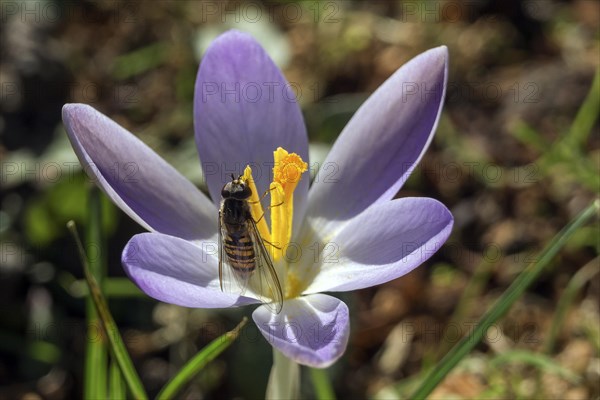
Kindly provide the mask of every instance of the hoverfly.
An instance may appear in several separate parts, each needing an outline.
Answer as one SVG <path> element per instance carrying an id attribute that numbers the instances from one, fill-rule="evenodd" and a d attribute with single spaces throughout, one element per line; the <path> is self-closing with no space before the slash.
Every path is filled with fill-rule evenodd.
<path id="1" fill-rule="evenodd" d="M 236 179 L 232 174 L 232 181 L 225 184 L 221 192 L 222 199 L 219 214 L 219 278 L 221 290 L 242 296 L 249 286 L 259 299 L 273 311 L 279 314 L 283 305 L 283 295 L 281 286 L 269 254 L 258 231 L 250 210 L 249 199 L 252 193 L 242 176 Z"/>

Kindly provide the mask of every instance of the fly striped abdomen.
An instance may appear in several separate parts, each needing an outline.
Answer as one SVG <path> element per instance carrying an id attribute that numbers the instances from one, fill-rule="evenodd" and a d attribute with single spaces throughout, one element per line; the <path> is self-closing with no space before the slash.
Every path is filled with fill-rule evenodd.
<path id="1" fill-rule="evenodd" d="M 256 267 L 254 245 L 247 231 L 243 229 L 235 234 L 229 234 L 224 239 L 224 249 L 230 265 L 236 272 L 246 278 L 250 276 Z"/>

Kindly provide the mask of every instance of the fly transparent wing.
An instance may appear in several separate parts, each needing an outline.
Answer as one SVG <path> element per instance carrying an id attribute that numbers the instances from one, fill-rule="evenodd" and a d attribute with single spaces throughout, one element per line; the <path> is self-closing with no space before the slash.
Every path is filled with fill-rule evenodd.
<path id="1" fill-rule="evenodd" d="M 249 218 L 248 225 L 250 235 L 253 241 L 254 246 L 256 269 L 254 274 L 256 277 L 256 295 L 271 311 L 278 314 L 282 310 L 283 304 L 283 293 L 281 285 L 275 269 L 272 263 L 271 258 L 256 227 L 255 221 Z"/>
<path id="2" fill-rule="evenodd" d="M 222 212 L 223 211 L 219 210 L 218 227 L 218 267 L 219 279 L 221 291 L 225 291 L 224 287 L 223 274 L 224 251 L 223 246 L 223 233 Z"/>

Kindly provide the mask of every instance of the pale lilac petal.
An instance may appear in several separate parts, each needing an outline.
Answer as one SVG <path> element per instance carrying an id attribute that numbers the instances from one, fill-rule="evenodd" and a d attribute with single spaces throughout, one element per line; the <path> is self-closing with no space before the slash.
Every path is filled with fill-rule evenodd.
<path id="1" fill-rule="evenodd" d="M 413 170 L 431 141 L 441 112 L 447 81 L 447 48 L 443 46 L 428 51 L 414 58 L 392 75 L 359 109 L 342 132 L 321 168 L 310 191 L 308 215 L 319 224 L 318 230 L 325 235 L 328 228 L 327 221 L 350 219 L 375 203 L 392 199 Z"/>
<path id="2" fill-rule="evenodd" d="M 156 299 L 167 303 L 194 308 L 221 308 L 256 303 L 257 300 L 225 293 L 220 290 L 218 275 L 217 244 L 209 241 L 196 245 L 182 239 L 157 233 L 143 233 L 134 236 L 129 242 L 122 253 L 122 264 L 129 277 L 147 294 Z"/>
<path id="3" fill-rule="evenodd" d="M 68 104 L 63 107 L 63 119 L 68 136 L 77 155 L 85 171 L 123 211 L 146 229 L 176 236 L 191 240 L 200 240 L 212 237 L 217 232 L 217 210 L 205 195 L 141 141 L 115 122 L 90 106 L 82 104 Z"/>
<path id="4" fill-rule="evenodd" d="M 304 121 L 293 90 L 294 86 L 288 84 L 281 72 L 258 43 L 250 35 L 235 31 L 229 31 L 216 39 L 208 49 L 201 63 L 195 86 L 194 115 L 196 141 L 210 194 L 217 206 L 220 200 L 220 191 L 225 183 L 231 180 L 232 173 L 236 176 L 242 173 L 247 163 L 253 167 L 253 173 L 260 195 L 266 191 L 272 178 L 273 152 L 278 147 L 297 153 L 308 163 L 308 141 Z M 309 176 L 305 174 L 296 191 L 295 200 L 296 215 L 301 216 L 305 208 Z"/>
<path id="5" fill-rule="evenodd" d="M 287 357 L 301 364 L 313 367 L 324 368 L 334 363 L 345 351 L 349 336 L 349 316 L 348 307 L 341 301 L 333 297 L 321 293 L 308 296 L 286 300 L 282 312 L 274 315 L 266 306 L 261 306 L 254 311 L 253 318 L 259 329 L 268 342 Z"/>
<path id="6" fill-rule="evenodd" d="M 357 217 L 348 222 L 329 243 L 329 247 L 336 250 L 328 252 L 327 259 L 321 266 L 320 272 L 304 293 L 313 293 L 327 291 L 349 291 L 381 284 L 405 275 L 421 264 L 439 250 L 450 234 L 453 224 L 453 217 L 447 208 L 437 200 L 426 198 L 402 198 L 373 206 Z"/>

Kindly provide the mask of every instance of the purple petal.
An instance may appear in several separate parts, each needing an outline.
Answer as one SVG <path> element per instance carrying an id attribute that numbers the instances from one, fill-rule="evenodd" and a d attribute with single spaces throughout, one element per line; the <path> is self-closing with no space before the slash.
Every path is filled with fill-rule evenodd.
<path id="1" fill-rule="evenodd" d="M 278 314 L 273 314 L 264 306 L 257 308 L 253 314 L 253 318 L 259 329 L 268 342 L 287 357 L 301 364 L 313 367 L 324 368 L 332 364 L 343 355 L 347 345 L 349 334 L 349 318 L 348 307 L 341 301 L 333 297 L 322 294 L 313 295 L 284 301 L 283 310 Z"/>
<path id="2" fill-rule="evenodd" d="M 256 303 L 257 300 L 225 293 L 220 290 L 218 275 L 217 244 L 213 242 L 204 242 L 199 246 L 182 239 L 157 233 L 143 233 L 134 236 L 128 243 L 122 254 L 122 263 L 127 274 L 145 293 L 154 298 L 164 302 L 192 308 L 221 308 Z"/>
<path id="3" fill-rule="evenodd" d="M 253 174 L 260 195 L 266 191 L 272 177 L 273 151 L 280 147 L 298 154 L 308 163 L 308 141 L 304 122 L 293 89 L 299 85 L 289 85 L 280 71 L 263 49 L 250 35 L 235 31 L 229 31 L 217 38 L 208 49 L 201 63 L 196 82 L 194 104 L 196 141 L 211 197 L 217 206 L 220 199 L 220 192 L 224 184 L 231 180 L 230 174 L 239 175 L 248 163 L 253 167 Z M 308 189 L 308 174 L 305 174 L 296 191 L 294 202 L 300 218 L 304 211 Z"/>
<path id="4" fill-rule="evenodd" d="M 444 243 L 451 232 L 453 224 L 453 217 L 447 208 L 436 200 L 425 198 L 402 198 L 373 206 L 357 217 L 347 223 L 328 245 L 337 251 L 329 251 L 328 256 L 321 266 L 321 270 L 304 293 L 313 293 L 325 291 L 349 291 L 373 286 L 395 279 L 408 273 L 432 256 Z"/>
<path id="5" fill-rule="evenodd" d="M 207 239 L 215 235 L 217 228 L 217 211 L 205 195 L 141 141 L 114 121 L 87 105 L 81 104 L 68 104 L 63 107 L 63 120 L 71 143 L 85 171 L 123 211 L 146 229 L 193 240 Z"/>
<path id="6" fill-rule="evenodd" d="M 447 49 L 443 46 L 428 51 L 414 58 L 392 75 L 358 110 L 338 138 L 316 178 L 310 193 L 308 216 L 324 218 L 320 221 L 347 220 L 360 213 L 372 204 L 392 199 L 406 180 L 431 141 L 442 109 L 447 79 Z M 316 229 L 328 229 L 323 225 Z"/>

